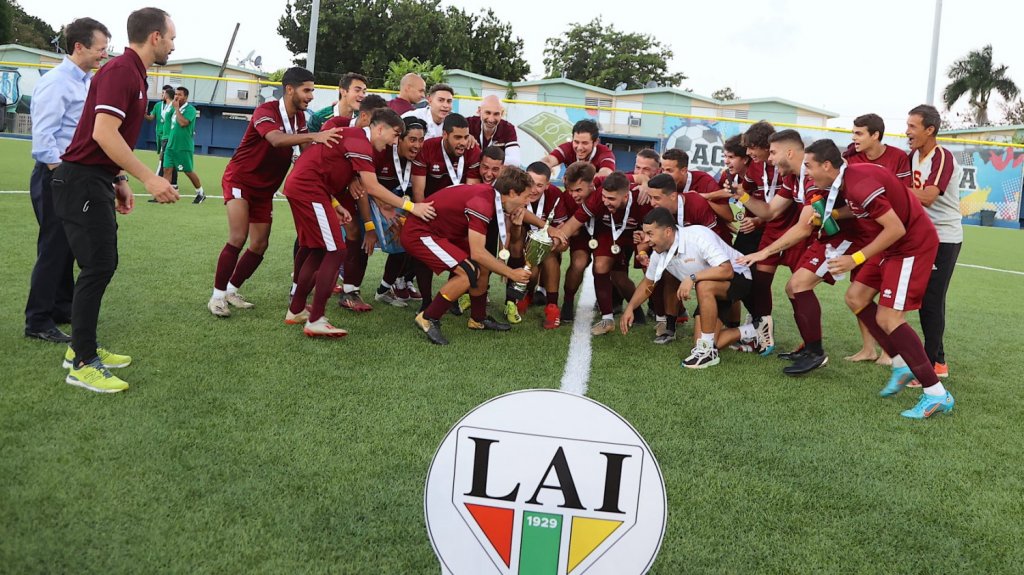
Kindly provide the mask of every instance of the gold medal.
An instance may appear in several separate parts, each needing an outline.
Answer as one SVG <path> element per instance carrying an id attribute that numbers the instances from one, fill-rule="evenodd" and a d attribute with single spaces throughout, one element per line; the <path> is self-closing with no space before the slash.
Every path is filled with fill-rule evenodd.
<path id="1" fill-rule="evenodd" d="M 510 250 L 502 248 L 498 253 L 498 257 L 502 262 L 507 263 L 510 258 Z"/>
<path id="2" fill-rule="evenodd" d="M 598 245 L 598 243 L 597 239 L 591 238 L 593 239 L 589 240 L 588 245 L 591 249 L 597 249 Z"/>
<path id="3" fill-rule="evenodd" d="M 621 247 L 617 244 L 613 243 L 610 250 L 612 254 L 617 255 L 621 252 Z"/>

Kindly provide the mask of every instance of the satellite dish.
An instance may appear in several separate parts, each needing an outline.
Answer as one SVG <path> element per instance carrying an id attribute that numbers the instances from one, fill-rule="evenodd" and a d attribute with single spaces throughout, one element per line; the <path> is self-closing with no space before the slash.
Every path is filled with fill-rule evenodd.
<path id="1" fill-rule="evenodd" d="M 253 62 L 253 63 L 256 67 L 257 68 L 261 68 L 262 62 L 262 56 L 256 56 Z"/>
<path id="2" fill-rule="evenodd" d="M 247 63 L 250 62 L 255 54 L 255 50 L 251 50 L 244 58 L 238 61 L 237 65 L 239 66 L 243 66 Z"/>
<path id="3" fill-rule="evenodd" d="M 627 87 L 627 83 L 623 82 L 622 82 L 617 85 L 616 84 L 615 90 L 616 92 L 620 92 L 624 91 Z"/>

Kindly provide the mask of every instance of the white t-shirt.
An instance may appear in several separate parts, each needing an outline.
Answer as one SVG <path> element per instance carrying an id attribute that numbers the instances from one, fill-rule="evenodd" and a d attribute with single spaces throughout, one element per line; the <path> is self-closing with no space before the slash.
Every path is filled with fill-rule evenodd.
<path id="1" fill-rule="evenodd" d="M 960 207 L 959 185 L 962 178 L 962 169 L 952 152 L 940 146 L 936 146 L 926 157 L 921 158 L 918 149 L 910 153 L 914 189 L 922 189 L 927 186 L 937 186 L 940 192 L 933 203 L 925 208 L 936 229 L 940 243 L 962 243 L 963 239 L 962 217 Z"/>
<path id="2" fill-rule="evenodd" d="M 663 272 L 667 271 L 677 278 L 681 280 L 706 269 L 718 266 L 725 262 L 731 262 L 734 273 L 752 279 L 749 268 L 737 262 L 743 255 L 724 242 L 718 235 L 705 226 L 676 227 L 675 253 L 667 264 L 663 262 L 673 250 L 663 253 L 654 252 L 650 257 L 646 273 L 647 280 L 660 281 Z"/>
<path id="3" fill-rule="evenodd" d="M 435 124 L 429 106 L 417 109 L 402 114 L 402 118 L 409 117 L 415 117 L 421 119 L 425 122 L 427 127 L 425 139 L 443 136 L 443 122 Z"/>

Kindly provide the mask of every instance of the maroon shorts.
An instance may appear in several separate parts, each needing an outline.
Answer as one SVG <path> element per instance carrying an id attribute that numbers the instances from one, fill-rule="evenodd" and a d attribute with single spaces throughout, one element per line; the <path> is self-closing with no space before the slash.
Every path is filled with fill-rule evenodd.
<path id="1" fill-rule="evenodd" d="M 922 301 L 928 285 L 938 246 L 932 246 L 922 253 L 911 256 L 895 256 L 887 255 L 880 259 L 880 264 L 873 266 L 871 260 L 862 265 L 855 277 L 856 281 L 874 289 L 879 292 L 878 305 L 900 311 L 911 311 L 920 309 Z"/>
<path id="2" fill-rule="evenodd" d="M 807 244 L 805 243 L 799 243 L 779 253 L 770 255 L 756 265 L 775 266 L 784 266 L 790 268 L 793 272 L 800 266 Z M 781 237 L 781 235 L 773 234 L 766 232 L 762 235 L 758 250 L 763 249 Z"/>
<path id="3" fill-rule="evenodd" d="M 614 260 L 612 269 L 615 271 L 628 271 L 630 260 L 635 248 L 633 241 L 632 231 L 625 231 L 614 243 L 610 230 L 598 228 L 595 232 L 595 238 L 598 242 L 598 248 L 591 250 L 594 257 L 608 257 Z M 612 253 L 612 247 L 613 243 L 619 246 L 620 250 L 618 254 Z"/>
<path id="4" fill-rule="evenodd" d="M 223 178 L 222 182 L 223 198 L 225 204 L 234 199 L 242 199 L 249 203 L 249 222 L 259 224 L 272 224 L 272 213 L 273 197 L 277 190 L 268 190 L 247 188 Z"/>
<path id="5" fill-rule="evenodd" d="M 835 285 L 835 280 L 828 270 L 826 250 L 826 246 L 830 245 L 841 255 L 851 255 L 861 247 L 848 240 L 834 240 L 822 241 L 816 239 L 807 244 L 807 248 L 803 253 L 798 269 L 807 269 L 830 285 Z"/>
<path id="6" fill-rule="evenodd" d="M 452 270 L 461 262 L 469 258 L 469 247 L 467 243 L 460 244 L 447 239 L 405 227 L 401 236 L 401 242 L 407 253 L 429 267 L 433 273 L 438 274 Z"/>
<path id="7" fill-rule="evenodd" d="M 299 245 L 306 248 L 325 249 L 329 252 L 345 250 L 345 243 L 342 237 L 339 217 L 329 201 L 323 202 L 293 198 L 289 197 L 288 200 L 295 224 Z"/>
<path id="8" fill-rule="evenodd" d="M 590 234 L 584 229 L 582 229 L 573 236 L 569 238 L 569 249 L 570 253 L 574 251 L 591 251 L 589 245 L 588 245 L 591 238 Z"/>

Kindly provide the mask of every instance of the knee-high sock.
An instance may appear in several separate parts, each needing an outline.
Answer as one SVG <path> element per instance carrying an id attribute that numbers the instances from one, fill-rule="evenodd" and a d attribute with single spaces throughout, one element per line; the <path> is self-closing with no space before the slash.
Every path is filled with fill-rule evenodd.
<path id="1" fill-rule="evenodd" d="M 471 307 L 471 318 L 477 322 L 482 322 L 486 319 L 487 305 L 487 294 L 486 293 L 479 295 L 470 295 Z"/>
<path id="2" fill-rule="evenodd" d="M 416 267 L 416 280 L 418 289 L 422 297 L 421 310 L 426 309 L 432 298 L 432 290 L 433 272 L 426 265 L 421 262 L 417 262 Z M 439 319 L 439 316 L 433 319 Z"/>
<path id="3" fill-rule="evenodd" d="M 299 246 L 294 254 L 293 275 L 292 274 L 293 283 L 299 284 L 298 280 L 303 265 L 310 252 L 310 248 Z"/>
<path id="4" fill-rule="evenodd" d="M 774 276 L 774 273 L 764 272 L 754 268 L 752 277 L 751 296 L 753 308 L 752 315 L 756 317 L 762 317 L 771 315 L 773 305 L 771 288 Z"/>
<path id="5" fill-rule="evenodd" d="M 325 307 L 333 292 L 337 277 L 337 271 L 346 257 L 345 251 L 337 250 L 325 254 L 319 266 L 316 276 L 316 282 L 313 301 L 310 313 L 310 320 L 315 321 L 324 315 Z"/>
<path id="6" fill-rule="evenodd" d="M 659 281 L 655 286 L 650 299 L 652 308 L 657 316 L 666 316 L 665 305 L 665 293 L 664 283 Z"/>
<path id="7" fill-rule="evenodd" d="M 443 293 L 439 292 L 422 312 L 425 318 L 439 320 L 451 307 L 451 300 L 447 299 Z M 423 300 L 426 301 L 426 295 Z"/>
<path id="8" fill-rule="evenodd" d="M 791 301 L 794 307 L 796 323 L 807 349 L 818 354 L 823 353 L 822 342 L 821 311 L 820 303 L 813 291 L 810 290 L 796 293 Z"/>
<path id="9" fill-rule="evenodd" d="M 289 307 L 289 311 L 294 314 L 300 313 L 305 307 L 307 303 L 309 293 L 313 290 L 317 272 L 325 253 L 324 249 L 315 249 L 305 248 L 307 252 L 301 267 L 294 280 L 297 286 Z"/>
<path id="10" fill-rule="evenodd" d="M 245 281 L 251 277 L 263 260 L 264 256 L 251 250 L 247 249 L 238 261 L 230 280 L 231 284 L 236 287 L 241 287 Z"/>
<path id="11" fill-rule="evenodd" d="M 235 269 L 241 249 L 240 247 L 236 247 L 228 243 L 223 248 L 218 259 L 215 275 L 215 289 L 223 291 L 227 289 L 227 285 L 232 274 Z"/>
<path id="12" fill-rule="evenodd" d="M 932 363 L 929 358 L 918 335 L 908 323 L 903 323 L 890 333 L 890 339 L 894 346 L 897 353 L 901 356 L 920 384 L 925 388 L 933 386 L 939 382 Z"/>
<path id="13" fill-rule="evenodd" d="M 609 315 L 613 313 L 613 294 L 614 288 L 609 273 L 594 273 L 594 285 L 599 306 L 602 315 Z"/>
<path id="14" fill-rule="evenodd" d="M 878 307 L 876 303 L 872 301 L 856 315 L 865 326 L 884 351 L 891 357 L 899 354 L 890 337 L 878 324 L 876 318 Z"/>
<path id="15" fill-rule="evenodd" d="M 354 286 L 358 290 L 363 281 L 368 261 L 368 256 L 362 248 L 362 242 L 360 238 L 346 240 L 347 253 L 344 262 L 345 268 L 344 281 L 346 285 Z"/>
<path id="16" fill-rule="evenodd" d="M 382 281 L 390 285 L 394 283 L 401 273 L 405 265 L 406 254 L 389 254 L 386 261 L 382 277 Z"/>

